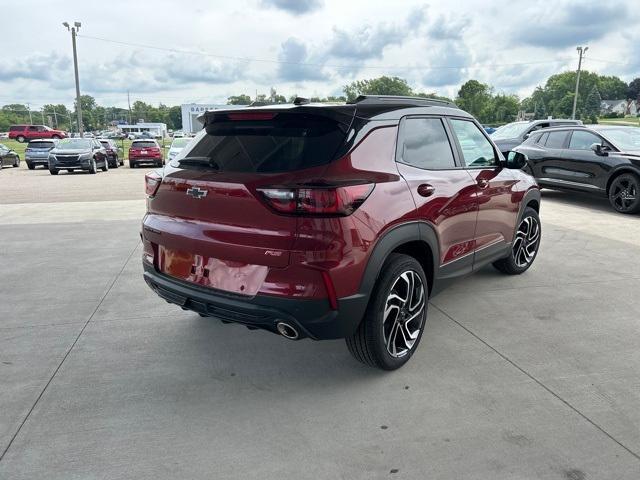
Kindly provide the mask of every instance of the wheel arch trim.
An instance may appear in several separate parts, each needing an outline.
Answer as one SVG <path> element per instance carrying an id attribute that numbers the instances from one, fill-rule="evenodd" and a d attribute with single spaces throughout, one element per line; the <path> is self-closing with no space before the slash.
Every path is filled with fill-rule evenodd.
<path id="1" fill-rule="evenodd" d="M 622 174 L 627 173 L 635 174 L 636 176 L 640 177 L 640 169 L 630 164 L 626 164 L 620 166 L 616 168 L 610 173 L 606 183 L 605 191 L 608 197 L 610 187 L 613 182 L 613 180 Z"/>
<path id="2" fill-rule="evenodd" d="M 384 264 L 389 255 L 404 245 L 414 242 L 422 242 L 426 244 L 431 251 L 431 272 L 424 272 L 433 283 L 437 269 L 440 257 L 438 236 L 434 227 L 428 223 L 423 221 L 413 221 L 415 222 L 404 223 L 393 227 L 389 230 L 376 242 L 370 255 L 362 278 L 360 284 L 359 293 L 369 297 L 378 278 Z M 433 285 L 429 285 L 429 289 L 433 290 Z"/>

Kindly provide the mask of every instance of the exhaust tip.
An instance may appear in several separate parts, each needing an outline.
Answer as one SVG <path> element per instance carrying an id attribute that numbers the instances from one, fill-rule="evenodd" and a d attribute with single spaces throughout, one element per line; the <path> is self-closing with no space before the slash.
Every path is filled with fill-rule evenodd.
<path id="1" fill-rule="evenodd" d="M 287 323 L 283 322 L 278 322 L 276 325 L 277 330 L 280 334 L 286 338 L 293 340 L 297 340 L 299 337 L 299 333 L 294 327 Z"/>

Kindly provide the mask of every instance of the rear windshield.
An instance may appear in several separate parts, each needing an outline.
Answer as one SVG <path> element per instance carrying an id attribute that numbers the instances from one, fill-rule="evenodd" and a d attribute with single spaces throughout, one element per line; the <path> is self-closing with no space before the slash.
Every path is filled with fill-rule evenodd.
<path id="1" fill-rule="evenodd" d="M 30 141 L 27 146 L 27 148 L 39 149 L 52 148 L 53 148 L 54 144 L 54 142 L 40 141 Z"/>
<path id="2" fill-rule="evenodd" d="M 132 148 L 149 148 L 156 147 L 158 146 L 155 141 L 137 141 L 132 144 Z"/>
<path id="3" fill-rule="evenodd" d="M 300 114 L 279 113 L 269 120 L 242 120 L 214 122 L 206 127 L 206 134 L 199 135 L 182 153 L 179 158 L 193 158 L 208 159 L 211 166 L 219 170 L 228 172 L 269 173 L 293 171 L 330 163 L 345 140 L 346 128 L 337 122 L 323 117 Z"/>

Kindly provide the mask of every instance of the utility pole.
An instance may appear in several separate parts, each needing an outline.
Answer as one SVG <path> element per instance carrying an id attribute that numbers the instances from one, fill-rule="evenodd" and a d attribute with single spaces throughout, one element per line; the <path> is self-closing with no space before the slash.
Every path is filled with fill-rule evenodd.
<path id="1" fill-rule="evenodd" d="M 33 125 L 32 114 L 30 108 L 30 103 L 25 104 L 27 105 L 28 112 L 30 121 L 30 125 Z"/>
<path id="2" fill-rule="evenodd" d="M 579 53 L 579 61 L 578 65 L 576 81 L 576 85 L 573 103 L 572 115 L 571 119 L 575 119 L 578 95 L 579 86 L 581 70 L 581 65 L 583 56 L 589 48 L 588 46 L 583 48 L 582 46 L 578 46 L 576 49 Z"/>
<path id="3" fill-rule="evenodd" d="M 44 107 L 41 111 L 42 125 L 46 125 L 44 115 Z"/>
<path id="4" fill-rule="evenodd" d="M 77 30 L 78 32 L 82 24 L 79 22 L 74 22 L 74 26 L 71 28 L 68 22 L 63 22 L 63 26 L 67 27 L 67 30 L 71 32 L 72 40 L 73 53 L 74 67 L 75 78 L 76 98 L 76 106 L 78 118 L 78 128 L 80 137 L 82 138 L 84 129 L 83 128 L 82 111 L 80 95 L 79 78 L 77 57 L 76 38 Z"/>
<path id="5" fill-rule="evenodd" d="M 128 106 L 129 117 L 129 121 L 128 122 L 130 126 L 132 121 L 131 114 L 131 110 L 130 97 L 130 93 L 128 90 L 127 92 Z"/>

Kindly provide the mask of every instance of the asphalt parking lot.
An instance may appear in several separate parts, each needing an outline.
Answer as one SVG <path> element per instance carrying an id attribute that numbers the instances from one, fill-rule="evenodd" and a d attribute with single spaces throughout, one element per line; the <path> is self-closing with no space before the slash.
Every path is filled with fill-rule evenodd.
<path id="1" fill-rule="evenodd" d="M 0 458 L 0 479 L 280 479 L 369 478 L 482 479 L 640 479 L 640 217 L 613 214 L 606 201 L 544 190 L 542 207 L 543 241 L 537 261 L 527 273 L 514 279 L 486 269 L 433 298 L 423 341 L 410 363 L 397 372 L 385 373 L 357 364 L 342 342 L 292 342 L 278 336 L 206 319 L 164 303 L 146 287 L 141 276 L 139 226 L 144 210 L 143 169 L 122 168 L 105 173 L 50 176 L 47 170 L 28 171 L 25 167 L 0 170 Z"/>

